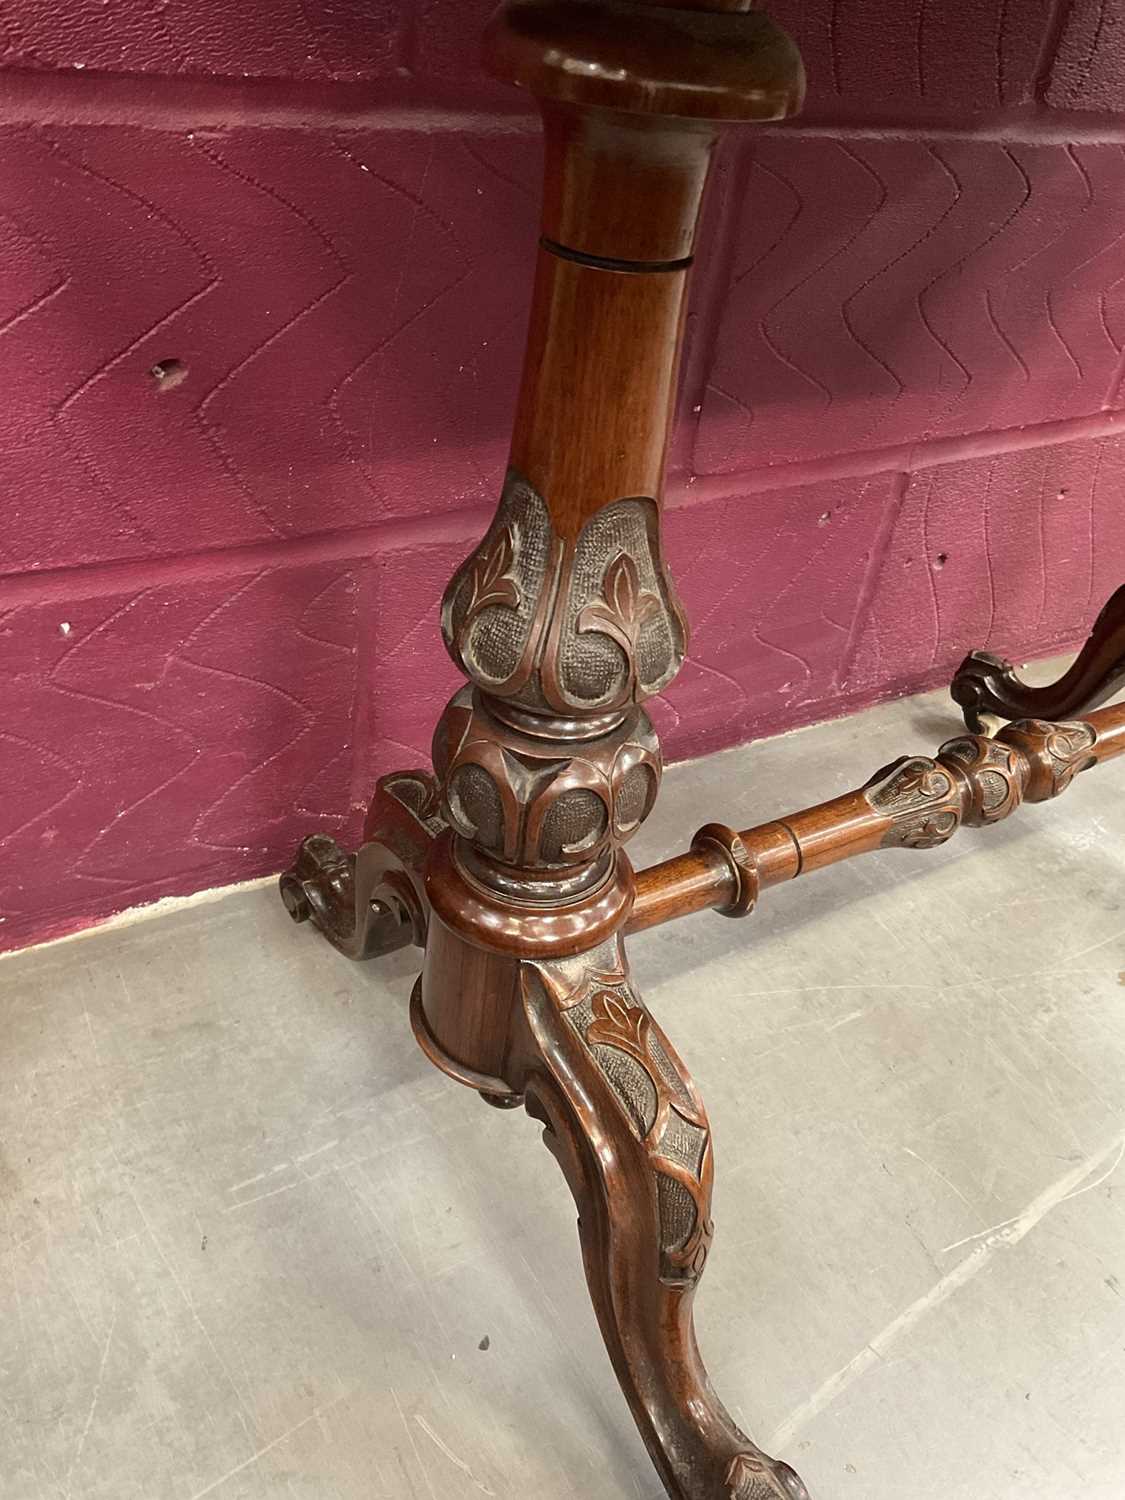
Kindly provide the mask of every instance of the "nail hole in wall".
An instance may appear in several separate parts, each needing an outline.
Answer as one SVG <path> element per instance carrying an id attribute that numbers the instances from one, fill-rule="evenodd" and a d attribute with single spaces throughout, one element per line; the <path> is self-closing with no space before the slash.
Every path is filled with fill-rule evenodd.
<path id="1" fill-rule="evenodd" d="M 945 552 L 940 552 L 935 559 L 933 566 L 935 571 L 939 571 L 944 568 L 948 560 L 948 556 Z"/>
<path id="2" fill-rule="evenodd" d="M 158 362 L 150 368 L 150 373 L 160 390 L 170 390 L 181 384 L 188 376 L 188 366 L 176 358 L 170 358 Z"/>

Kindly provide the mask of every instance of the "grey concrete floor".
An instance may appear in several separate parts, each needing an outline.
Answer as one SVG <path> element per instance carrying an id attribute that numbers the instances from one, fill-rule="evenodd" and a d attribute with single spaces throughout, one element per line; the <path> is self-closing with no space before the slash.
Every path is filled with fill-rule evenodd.
<path id="1" fill-rule="evenodd" d="M 609 1370 L 586 1299 L 569 1196 L 530 1119 L 493 1111 L 431 1069 L 413 1043 L 405 1011 L 417 955 L 353 967 L 287 918 L 271 890 L 258 889 L 0 963 L 0 1495 L 5 1500 L 416 1500 L 656 1498 L 660 1491 Z M 717 1142 L 716 1245 L 697 1303 L 701 1341 L 718 1391 L 753 1435 L 801 1468 L 817 1500 L 1121 1500 L 1125 1480 L 1125 762 L 1080 778 L 1064 799 L 926 854 L 888 851 L 771 892 L 747 923 L 702 914 L 633 941 L 635 974 L 708 1099 Z M 957 728 L 944 698 L 934 694 L 675 770 L 637 852 L 645 861 L 677 850 L 706 816 L 743 826 L 856 785 L 894 755 L 933 748 Z"/>

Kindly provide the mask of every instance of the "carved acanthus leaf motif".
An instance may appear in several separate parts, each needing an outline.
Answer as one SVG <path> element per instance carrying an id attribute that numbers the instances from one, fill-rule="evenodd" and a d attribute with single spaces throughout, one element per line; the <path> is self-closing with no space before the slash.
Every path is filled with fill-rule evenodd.
<path id="1" fill-rule="evenodd" d="M 461 565 L 443 596 L 442 634 L 455 663 L 490 696 L 542 716 L 598 715 L 634 704 L 664 688 L 683 659 L 686 627 L 660 551 L 657 501 L 647 496 L 611 498 L 588 518 L 576 538 L 567 539 L 553 527 L 549 505 L 520 474 L 510 470 L 494 521 L 483 541 Z"/>
<path id="2" fill-rule="evenodd" d="M 629 1052 L 643 1062 L 648 1060 L 647 1041 L 650 1019 L 644 1008 L 629 1006 L 610 991 L 603 991 L 594 997 L 592 1008 L 594 1019 L 587 1032 L 587 1041 L 591 1044 L 602 1044 L 616 1046 Z"/>
<path id="3" fill-rule="evenodd" d="M 710 1129 L 704 1108 L 688 1075 L 674 1057 L 647 1009 L 637 1002 L 627 976 L 588 972 L 569 993 L 557 996 L 560 1009 L 566 1014 L 619 1099 L 632 1129 L 645 1148 L 657 1190 L 661 1240 L 661 1280 L 668 1286 L 694 1285 L 704 1268 L 713 1234 L 710 1206 L 711 1156 Z M 614 1054 L 624 1054 L 621 1060 L 613 1063 Z"/>
<path id="4" fill-rule="evenodd" d="M 618 644 L 628 659 L 631 675 L 635 666 L 634 658 L 641 630 L 648 621 L 661 613 L 661 603 L 655 594 L 641 588 L 636 564 L 627 553 L 620 552 L 606 569 L 602 585 L 603 600 L 585 605 L 577 617 L 577 630 L 581 633 L 594 632 L 606 635 Z"/>
<path id="5" fill-rule="evenodd" d="M 513 529 L 510 525 L 498 531 L 492 543 L 481 550 L 473 562 L 469 583 L 469 597 L 465 617 L 466 626 L 486 608 L 495 606 L 518 608 L 520 601 L 520 591 L 511 571 L 515 554 L 515 541 Z"/>

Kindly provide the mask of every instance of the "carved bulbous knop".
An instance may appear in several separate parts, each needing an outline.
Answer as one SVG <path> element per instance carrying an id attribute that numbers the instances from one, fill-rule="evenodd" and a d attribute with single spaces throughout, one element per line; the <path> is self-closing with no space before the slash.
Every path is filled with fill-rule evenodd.
<path id="1" fill-rule="evenodd" d="M 1018 808 L 1023 799 L 1027 771 L 1025 761 L 1009 744 L 983 736 L 968 735 L 945 742 L 939 750 L 938 759 L 945 768 L 961 772 L 964 790 L 961 820 L 966 826 L 985 826 L 1002 820 Z"/>
<path id="2" fill-rule="evenodd" d="M 1054 798 L 1068 787 L 1076 775 L 1096 764 L 1096 730 L 1086 722 L 1060 723 L 1026 720 L 1008 725 L 998 736 L 962 735 L 942 744 L 935 759 L 917 756 L 905 758 L 878 772 L 863 790 L 870 806 L 894 819 L 882 838 L 884 846 L 927 848 L 946 842 L 961 826 L 986 826 L 1007 818 L 1023 801 L 1038 802 Z"/>
<path id="3" fill-rule="evenodd" d="M 456 573 L 444 596 L 442 634 L 455 662 L 477 686 L 530 712 L 565 717 L 616 712 L 662 690 L 682 664 L 686 640 L 685 619 L 662 560 L 657 503 L 646 497 L 607 499 L 571 541 L 555 530 L 547 503 L 520 474 L 510 471 L 495 519 L 484 539 Z"/>
<path id="4" fill-rule="evenodd" d="M 660 781 L 661 758 L 655 733 L 643 709 L 630 708 L 608 732 L 565 742 L 529 733 L 496 716 L 480 691 L 467 686 L 453 698 L 441 717 L 434 738 L 433 761 L 442 789 L 444 818 L 459 836 L 492 862 L 532 877 L 534 873 L 603 868 L 611 851 L 631 837 L 652 808 Z"/>
<path id="5" fill-rule="evenodd" d="M 1026 799 L 1035 802 L 1053 799 L 1067 789 L 1076 776 L 1096 764 L 1094 749 L 1097 742 L 1097 731 L 1087 722 L 1052 722 L 1030 719 L 1010 724 L 1001 732 L 1000 739 L 1023 753 L 1028 763 Z"/>
<path id="6" fill-rule="evenodd" d="M 963 812 L 963 803 L 960 791 L 949 771 L 929 757 L 914 756 L 901 759 L 877 772 L 865 787 L 866 797 L 873 809 L 890 817 L 894 820 L 883 837 L 884 847 L 933 848 L 950 839 L 960 826 Z"/>

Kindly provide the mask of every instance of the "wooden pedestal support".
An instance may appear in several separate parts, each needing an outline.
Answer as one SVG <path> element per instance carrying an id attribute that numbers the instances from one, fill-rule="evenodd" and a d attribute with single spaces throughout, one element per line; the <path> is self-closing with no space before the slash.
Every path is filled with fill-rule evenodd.
<path id="1" fill-rule="evenodd" d="M 855 793 L 741 833 L 713 823 L 698 831 L 689 853 L 636 876 L 623 847 L 653 807 L 662 770 L 658 742 L 641 703 L 667 685 L 683 661 L 687 627 L 661 556 L 660 509 L 665 453 L 701 195 L 721 125 L 782 118 L 799 107 L 804 85 L 800 60 L 788 39 L 746 0 L 508 0 L 487 30 L 486 58 L 493 71 L 540 98 L 547 146 L 544 209 L 528 345 L 507 480 L 492 527 L 449 584 L 442 610 L 443 639 L 468 682 L 447 706 L 434 732 L 433 771 L 400 772 L 379 782 L 357 855 L 321 835 L 306 839 L 280 885 L 287 908 L 352 958 L 369 958 L 412 942 L 425 950 L 410 1016 L 420 1044 L 438 1067 L 501 1107 L 522 1103 L 540 1122 L 576 1199 L 587 1281 L 611 1359 L 656 1468 L 672 1500 L 808 1500 L 800 1478 L 741 1433 L 712 1391 L 695 1342 L 691 1303 L 710 1248 L 713 1159 L 708 1117 L 690 1075 L 632 984 L 623 945 L 627 934 L 706 907 L 744 916 L 763 889 L 854 854 L 889 846 L 924 848 L 1062 791 L 1075 774 L 1125 749 L 1125 709 L 1102 710 L 1083 723 L 1015 723 L 995 739 L 970 734 L 885 769 Z M 1094 697 L 1120 666 L 1120 607 L 1114 648 L 1097 647 L 1062 696 L 1074 708 Z M 959 676 L 959 701 L 1002 712 L 1010 699 L 966 668 Z"/>

